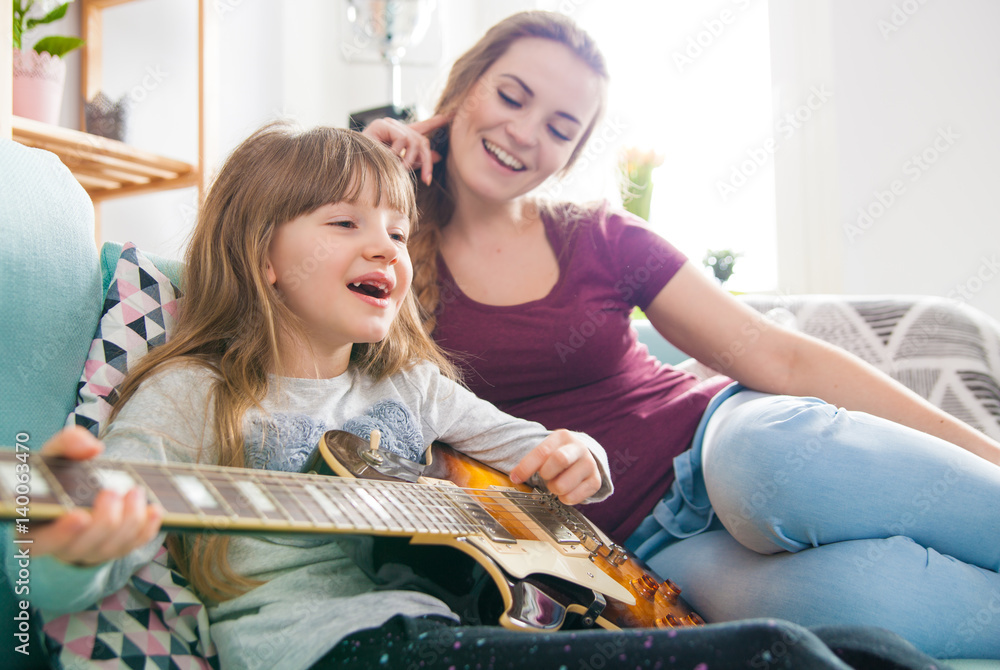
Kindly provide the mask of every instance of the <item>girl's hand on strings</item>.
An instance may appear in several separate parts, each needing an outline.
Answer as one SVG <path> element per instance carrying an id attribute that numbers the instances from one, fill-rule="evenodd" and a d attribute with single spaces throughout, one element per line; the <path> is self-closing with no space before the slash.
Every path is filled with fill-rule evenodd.
<path id="1" fill-rule="evenodd" d="M 536 473 L 544 480 L 549 491 L 557 496 L 564 504 L 574 505 L 582 502 L 598 491 L 602 484 L 602 478 L 596 460 L 588 448 L 570 431 L 562 429 L 553 432 L 535 448 L 525 456 L 511 472 L 510 477 L 514 483 L 524 482 Z"/>
<path id="2" fill-rule="evenodd" d="M 28 534 L 33 541 L 32 554 L 37 556 L 51 554 L 64 562 L 80 565 L 95 565 L 119 558 L 151 541 L 159 531 L 162 515 L 160 506 L 147 504 L 145 490 L 139 486 L 124 494 L 104 489 L 98 494 L 90 510 L 76 509 Z M 88 431 L 79 427 L 71 427 L 58 432 L 40 450 L 44 456 L 58 456 L 75 460 L 87 460 L 95 457 L 103 451 L 103 444 Z"/>
<path id="3" fill-rule="evenodd" d="M 362 133 L 383 143 L 399 156 L 408 170 L 420 170 L 421 180 L 429 186 L 432 179 L 433 164 L 441 159 L 441 154 L 431 149 L 430 137 L 451 121 L 452 116 L 440 114 L 423 121 L 406 124 L 391 118 L 378 119 L 370 123 Z"/>

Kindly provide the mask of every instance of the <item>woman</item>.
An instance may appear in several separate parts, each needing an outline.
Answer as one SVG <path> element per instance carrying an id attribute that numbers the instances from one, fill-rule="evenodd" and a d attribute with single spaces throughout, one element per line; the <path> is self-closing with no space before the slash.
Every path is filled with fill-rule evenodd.
<path id="1" fill-rule="evenodd" d="M 675 249 L 621 212 L 534 202 L 528 194 L 550 176 L 569 170 L 602 115 L 607 77 L 604 61 L 589 37 L 558 13 L 527 12 L 504 19 L 454 64 L 432 119 L 407 126 L 388 120 L 376 121 L 364 132 L 388 144 L 420 177 L 421 232 L 410 242 L 415 268 L 414 291 L 430 315 L 425 326 L 462 367 L 469 388 L 513 415 L 589 433 L 607 449 L 617 490 L 610 500 L 586 508 L 589 517 L 684 589 L 692 604 L 711 622 L 770 615 L 804 624 L 849 623 L 887 626 L 934 656 L 1000 658 L 1000 517 L 992 506 L 1000 499 L 1000 445 L 928 403 L 862 361 L 818 340 L 770 324 L 710 282 Z M 684 372 L 655 364 L 638 344 L 627 318 L 636 305 L 674 346 L 726 375 L 702 382 Z M 943 484 L 948 490 L 932 500 L 922 494 Z"/>

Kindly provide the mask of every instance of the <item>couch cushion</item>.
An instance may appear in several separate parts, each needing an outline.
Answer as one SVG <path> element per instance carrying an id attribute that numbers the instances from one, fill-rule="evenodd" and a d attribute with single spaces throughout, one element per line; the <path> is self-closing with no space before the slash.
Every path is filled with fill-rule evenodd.
<path id="1" fill-rule="evenodd" d="M 101 283 L 94 237 L 93 205 L 82 187 L 53 153 L 23 146 L 9 139 L 0 139 L 0 283 L 0 340 L 4 352 L 0 367 L 0 434 L 5 445 L 12 445 L 17 434 L 27 433 L 29 447 L 37 449 L 62 426 L 76 399 L 74 390 L 100 313 Z M 15 596 L 5 579 L 0 586 L 0 636 L 9 641 L 15 640 Z M 5 661 L 12 668 L 33 667 L 45 661 L 33 639 L 31 657 L 10 653 Z"/>
<path id="2" fill-rule="evenodd" d="M 4 277 L 0 298 L 0 335 L 4 356 L 0 368 L 0 386 L 3 390 L 3 412 L 0 421 L 0 435 L 10 442 L 17 433 L 28 433 L 31 448 L 38 448 L 64 424 L 67 415 L 76 403 L 75 386 L 83 366 L 100 313 L 101 281 L 94 237 L 93 206 L 87 194 L 54 154 L 0 139 L 0 240 L 0 276 Z"/>
<path id="3" fill-rule="evenodd" d="M 109 279 L 100 321 L 89 351 L 78 386 L 79 405 L 68 415 L 67 425 L 82 425 L 97 435 L 112 409 L 109 399 L 114 390 L 123 380 L 128 369 L 152 347 L 165 342 L 174 326 L 180 291 L 157 267 L 130 242 L 121 249 L 114 272 Z"/>
<path id="4" fill-rule="evenodd" d="M 100 262 L 103 290 L 105 295 L 112 280 L 124 247 L 121 243 L 108 241 L 104 243 L 100 250 Z M 183 269 L 182 261 L 167 258 L 144 252 L 145 257 L 176 286 L 180 287 Z"/>

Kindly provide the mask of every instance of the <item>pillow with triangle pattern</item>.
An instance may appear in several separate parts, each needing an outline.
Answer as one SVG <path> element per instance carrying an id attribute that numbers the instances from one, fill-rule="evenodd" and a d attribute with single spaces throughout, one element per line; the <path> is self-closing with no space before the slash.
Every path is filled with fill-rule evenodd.
<path id="1" fill-rule="evenodd" d="M 67 419 L 67 425 L 81 425 L 97 435 L 110 415 L 114 391 L 132 365 L 153 347 L 166 342 L 174 326 L 181 292 L 160 270 L 131 243 L 126 243 L 123 247 L 105 296 L 101 317 L 78 386 L 78 403 Z"/>

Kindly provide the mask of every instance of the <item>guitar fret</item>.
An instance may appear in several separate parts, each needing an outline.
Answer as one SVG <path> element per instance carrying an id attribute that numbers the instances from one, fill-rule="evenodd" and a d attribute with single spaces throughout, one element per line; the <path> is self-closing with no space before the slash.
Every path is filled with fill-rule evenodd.
<path id="1" fill-rule="evenodd" d="M 69 495 L 62 483 L 58 481 L 46 463 L 39 458 L 33 456 L 30 460 L 31 466 L 31 472 L 30 487 L 32 504 L 59 504 L 72 506 L 74 502 Z M 20 463 L 15 457 L 15 464 L 11 465 L 12 470 L 3 477 L 10 482 L 16 481 L 15 477 L 16 473 L 16 463 Z M 11 486 L 9 494 L 5 495 L 5 501 L 15 501 L 16 486 Z M 36 478 L 40 473 L 42 477 L 41 486 Z"/>
<path id="2" fill-rule="evenodd" d="M 226 500 L 206 477 L 204 472 L 199 469 L 192 469 L 190 483 L 199 485 L 198 492 L 199 512 L 209 516 L 235 517 L 235 513 Z"/>
<path id="3" fill-rule="evenodd" d="M 75 464 L 65 461 L 53 461 L 48 463 L 50 476 L 56 487 L 60 488 L 71 500 L 76 505 L 87 507 L 91 506 L 96 495 L 100 488 L 100 477 L 93 465 L 88 463 L 84 468 L 84 476 L 80 478 L 79 471 L 75 469 Z"/>
<path id="4" fill-rule="evenodd" d="M 336 525 L 341 528 L 349 529 L 355 526 L 351 519 L 346 512 L 345 508 L 338 499 L 332 492 L 334 480 L 328 480 L 317 486 L 317 493 L 329 503 L 328 515 L 332 517 Z"/>
<path id="5" fill-rule="evenodd" d="M 264 488 L 271 497 L 277 503 L 278 507 L 289 520 L 306 523 L 315 523 L 321 519 L 313 513 L 301 495 L 289 488 L 282 479 L 272 472 L 264 471 L 256 471 L 256 477 L 261 483 L 265 484 Z"/>
<path id="6" fill-rule="evenodd" d="M 425 489 L 415 489 L 411 491 L 416 499 L 419 511 L 427 515 L 434 523 L 447 532 L 458 533 L 468 533 L 476 529 L 471 528 L 463 517 L 456 515 L 454 507 L 450 500 L 443 495 L 442 488 L 436 487 Z"/>
<path id="7" fill-rule="evenodd" d="M 385 496 L 377 496 L 365 488 L 374 488 L 369 485 L 357 487 L 356 494 L 368 503 L 368 508 L 376 514 L 389 530 L 401 531 L 403 528 L 389 512 L 378 498 L 381 497 L 383 501 Z M 376 489 L 376 493 L 379 493 Z M 361 483 L 366 484 L 366 482 Z"/>
<path id="8" fill-rule="evenodd" d="M 249 484 L 254 489 L 240 488 L 229 475 L 215 472 L 206 472 L 202 475 L 210 481 L 213 487 L 227 504 L 232 512 L 233 516 L 239 519 L 263 519 L 272 518 L 251 502 L 256 499 L 260 506 L 271 509 L 275 516 L 281 516 L 276 508 L 263 491 L 252 483 Z M 251 492 L 256 488 L 256 493 Z"/>
<path id="9" fill-rule="evenodd" d="M 151 467 L 138 463 L 124 463 L 125 467 L 129 470 L 135 479 L 142 484 L 146 491 L 148 501 L 153 504 L 158 504 L 165 509 L 165 507 L 160 499 L 158 491 L 151 487 L 148 481 L 148 475 L 151 471 Z"/>
<path id="10" fill-rule="evenodd" d="M 311 497 L 323 512 L 335 525 L 344 526 L 344 521 L 346 518 L 343 513 L 343 509 L 328 492 L 325 487 L 317 483 L 304 484 L 305 490 Z M 347 528 L 354 528 L 354 525 L 347 523 Z"/>
<path id="11" fill-rule="evenodd" d="M 453 518 L 449 518 L 439 503 L 441 493 L 436 489 L 410 488 L 408 492 L 414 502 L 413 510 L 425 518 L 433 527 L 443 532 L 453 532 L 457 530 Z"/>
<path id="12" fill-rule="evenodd" d="M 308 512 L 316 518 L 318 523 L 330 525 L 336 527 L 342 527 L 341 516 L 341 511 L 331 499 L 330 497 L 323 493 L 322 488 L 325 488 L 326 482 L 295 482 L 296 498 Z M 348 523 L 346 527 L 351 528 L 357 527 L 353 524 Z"/>
<path id="13" fill-rule="evenodd" d="M 197 514 L 199 510 L 190 501 L 178 487 L 173 474 L 170 470 L 164 468 L 152 471 L 145 477 L 147 486 L 157 491 L 157 496 L 161 505 L 168 514 Z"/>
<path id="14" fill-rule="evenodd" d="M 331 488 L 337 491 L 338 497 L 334 498 L 345 515 L 356 525 L 370 529 L 385 529 L 373 524 L 372 521 L 364 512 L 364 505 L 360 505 L 357 501 L 351 498 L 351 486 L 344 483 L 344 480 L 338 479 L 333 479 Z M 347 480 L 355 483 L 358 480 Z"/>
<path id="15" fill-rule="evenodd" d="M 177 484 L 174 478 L 176 471 L 162 467 L 146 477 L 147 485 L 157 490 L 157 495 L 160 499 L 160 503 L 167 512 L 173 514 L 198 514 L 198 509 L 184 493 Z"/>
<path id="16" fill-rule="evenodd" d="M 411 531 L 428 532 L 427 528 L 419 525 L 415 522 L 406 506 L 396 495 L 396 489 L 374 479 L 371 483 L 371 487 L 379 491 L 381 498 L 386 501 L 385 509 L 402 529 Z"/>

